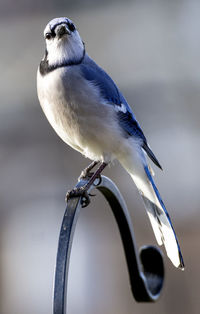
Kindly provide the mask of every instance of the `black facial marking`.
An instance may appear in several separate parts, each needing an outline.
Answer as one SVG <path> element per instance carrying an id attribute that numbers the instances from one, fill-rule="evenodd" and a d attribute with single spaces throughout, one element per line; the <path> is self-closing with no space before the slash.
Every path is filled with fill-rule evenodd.
<path id="1" fill-rule="evenodd" d="M 53 33 L 55 38 L 56 35 L 55 32 L 56 27 L 62 24 L 66 24 L 68 28 L 71 32 L 75 31 L 75 29 L 76 29 L 74 24 L 68 21 L 64 22 L 66 21 L 58 23 L 51 28 L 52 35 Z"/>
<path id="2" fill-rule="evenodd" d="M 56 36 L 55 29 L 51 30 L 52 37 L 55 38 Z"/>
<path id="3" fill-rule="evenodd" d="M 75 25 L 72 23 L 68 22 L 67 25 L 70 31 L 73 32 L 75 29 Z"/>

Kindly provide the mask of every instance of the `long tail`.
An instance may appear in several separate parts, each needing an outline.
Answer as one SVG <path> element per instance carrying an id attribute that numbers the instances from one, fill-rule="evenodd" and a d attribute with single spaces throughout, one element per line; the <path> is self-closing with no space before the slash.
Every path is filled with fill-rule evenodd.
<path id="1" fill-rule="evenodd" d="M 144 156 L 144 154 L 142 157 L 140 152 L 137 156 L 134 161 L 134 170 L 130 165 L 130 160 L 124 159 L 121 164 L 126 168 L 134 181 L 141 195 L 143 200 L 156 238 L 159 245 L 164 244 L 167 254 L 169 258 L 175 266 L 183 270 L 184 268 L 184 264 L 183 259 L 180 248 L 171 220 L 152 177 L 151 172 Z"/>

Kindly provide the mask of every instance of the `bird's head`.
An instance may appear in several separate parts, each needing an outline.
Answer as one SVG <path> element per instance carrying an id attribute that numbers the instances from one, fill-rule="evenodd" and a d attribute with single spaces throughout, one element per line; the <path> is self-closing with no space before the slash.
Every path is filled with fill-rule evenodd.
<path id="1" fill-rule="evenodd" d="M 70 63 L 75 64 L 79 62 L 83 58 L 85 51 L 84 44 L 73 22 L 69 19 L 65 17 L 57 18 L 50 21 L 45 28 L 44 32 L 44 36 L 46 43 L 46 52 L 45 57 L 48 61 L 49 66 L 53 66 L 52 67 L 66 63 L 66 64 Z"/>

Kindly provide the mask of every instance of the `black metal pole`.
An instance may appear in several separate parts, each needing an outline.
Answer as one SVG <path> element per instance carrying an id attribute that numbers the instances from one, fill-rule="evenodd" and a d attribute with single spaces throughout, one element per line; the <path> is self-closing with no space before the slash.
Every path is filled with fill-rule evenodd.
<path id="1" fill-rule="evenodd" d="M 109 178 L 102 176 L 96 180 L 90 188 L 89 192 L 96 187 L 104 196 L 108 202 L 112 210 L 118 226 L 120 233 L 124 249 L 129 272 L 130 281 L 133 295 L 138 302 L 151 302 L 155 301 L 159 298 L 163 284 L 164 276 L 164 269 L 162 256 L 159 249 L 153 246 L 142 247 L 139 254 L 135 244 L 133 228 L 130 216 L 124 200 L 115 184 L 109 179 Z M 60 232 L 55 273 L 53 314 L 67 314 L 67 287 L 69 263 L 72 242 L 75 228 L 81 206 L 81 196 L 77 196 L 69 199 L 67 203 L 67 207 L 64 216 Z M 80 181 L 75 187 L 83 187 L 91 178 L 87 178 Z"/>

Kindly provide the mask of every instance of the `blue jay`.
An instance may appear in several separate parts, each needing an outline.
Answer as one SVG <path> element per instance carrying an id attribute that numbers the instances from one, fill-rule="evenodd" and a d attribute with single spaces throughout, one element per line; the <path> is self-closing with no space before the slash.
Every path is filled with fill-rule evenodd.
<path id="1" fill-rule="evenodd" d="M 86 170 L 86 174 L 99 162 L 100 166 L 92 178 L 93 181 L 111 160 L 117 159 L 130 175 L 135 183 L 142 197 L 156 238 L 159 245 L 164 244 L 168 256 L 176 267 L 184 269 L 184 264 L 177 238 L 167 211 L 152 177 L 152 169 L 148 163 L 147 156 L 160 168 L 162 169 L 158 161 L 147 142 L 142 130 L 126 100 L 116 85 L 106 72 L 95 63 L 88 55 L 85 50 L 85 46 L 73 22 L 65 17 L 52 19 L 47 25 L 44 31 L 46 46 L 45 55 L 39 66 L 37 76 L 37 85 L 38 97 L 42 108 L 48 120 L 56 132 L 62 139 L 66 143 L 94 162 Z"/>

